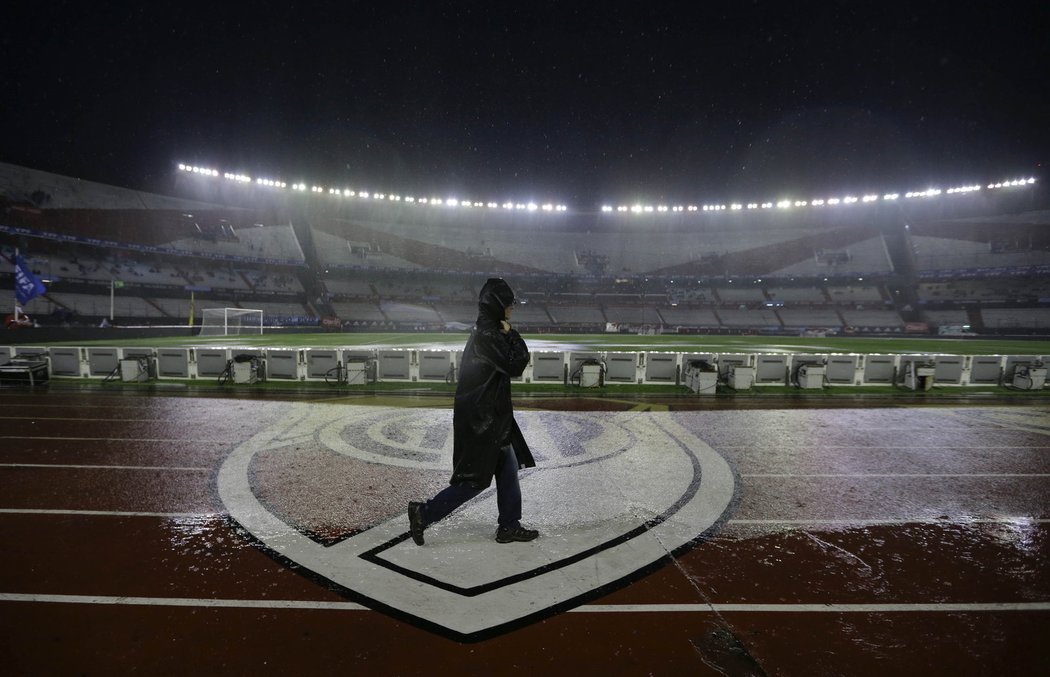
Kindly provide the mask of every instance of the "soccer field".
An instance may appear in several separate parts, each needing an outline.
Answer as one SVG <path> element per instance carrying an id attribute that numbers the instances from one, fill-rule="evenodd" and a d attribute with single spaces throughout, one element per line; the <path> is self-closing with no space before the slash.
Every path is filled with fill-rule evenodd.
<path id="1" fill-rule="evenodd" d="M 996 355 L 1050 355 L 1050 340 L 1021 340 L 973 338 L 967 339 L 899 337 L 885 338 L 859 337 L 826 337 L 677 335 L 644 336 L 621 334 L 525 334 L 524 338 L 533 351 L 672 352 L 758 353 L 818 353 Z M 90 346 L 219 347 L 223 346 L 301 348 L 410 348 L 452 350 L 463 348 L 467 332 L 447 333 L 286 333 L 277 331 L 260 335 L 224 336 L 215 337 L 165 336 L 121 340 L 79 341 L 48 344 Z"/>

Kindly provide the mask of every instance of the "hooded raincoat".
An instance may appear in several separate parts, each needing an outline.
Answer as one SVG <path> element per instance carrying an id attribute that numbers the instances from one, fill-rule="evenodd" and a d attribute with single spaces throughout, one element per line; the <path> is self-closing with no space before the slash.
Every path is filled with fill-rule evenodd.
<path id="1" fill-rule="evenodd" d="M 452 484 L 468 483 L 479 490 L 489 486 L 502 458 L 501 448 L 509 444 L 513 446 L 519 467 L 534 467 L 535 461 L 513 416 L 511 401 L 511 378 L 521 375 L 529 361 L 529 351 L 521 336 L 512 328 L 507 334 L 501 333 L 501 322 L 505 316 L 505 308 L 513 303 L 514 293 L 503 279 L 494 278 L 488 280 L 480 292 L 478 318 L 465 347 L 460 368 L 454 407 L 454 439 Z"/>

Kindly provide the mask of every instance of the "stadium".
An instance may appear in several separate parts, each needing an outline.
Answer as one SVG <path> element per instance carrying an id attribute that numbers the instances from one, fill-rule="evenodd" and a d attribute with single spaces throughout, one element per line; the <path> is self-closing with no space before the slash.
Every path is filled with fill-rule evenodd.
<path id="1" fill-rule="evenodd" d="M 101 633 L 119 635 L 98 665 L 166 672 L 174 666 L 273 665 L 323 673 L 341 662 L 322 646 L 349 634 L 375 654 L 375 670 L 423 672 L 425 659 L 388 648 L 410 640 L 454 661 L 467 650 L 493 665 L 517 642 L 545 643 L 562 667 L 607 664 L 603 644 L 581 639 L 593 630 L 663 671 L 711 668 L 866 673 L 857 638 L 889 647 L 907 635 L 924 637 L 925 653 L 890 651 L 879 654 L 890 672 L 926 664 L 963 672 L 1011 658 L 1034 667 L 1046 615 L 1045 362 L 1050 352 L 1050 218 L 1036 177 L 1014 177 L 965 186 L 703 204 L 578 206 L 380 192 L 361 187 L 309 185 L 182 164 L 173 169 L 170 195 L 149 193 L 0 164 L 2 284 L 37 291 L 9 317 L 3 345 L 5 542 L 21 544 L 8 556 L 2 602 L 21 626 L 68 643 L 52 660 L 59 671 L 80 664 Z M 517 416 L 541 463 L 521 476 L 540 547 L 493 551 L 484 529 L 496 498 L 487 491 L 416 548 L 406 544 L 404 504 L 447 483 L 451 396 L 482 283 L 503 276 L 519 293 L 514 322 L 529 342 L 533 359 L 515 385 Z M 34 657 L 43 645 L 9 624 L 6 630 Z M 278 651 L 294 624 L 311 636 Z M 118 637 L 133 626 L 151 640 L 126 642 Z M 954 649 L 959 641 L 984 647 L 963 659 Z M 230 643 L 246 627 L 256 639 Z M 181 646 L 174 659 L 158 642 Z M 468 565 L 482 549 L 486 566 Z"/>
<path id="2" fill-rule="evenodd" d="M 88 344 L 151 345 L 146 374 L 187 378 L 216 376 L 207 366 L 196 371 L 191 348 L 233 335 L 265 365 L 261 380 L 307 381 L 351 360 L 365 362 L 375 381 L 421 379 L 405 367 L 419 362 L 418 354 L 380 357 L 377 349 L 445 350 L 422 380 L 443 379 L 455 366 L 455 347 L 473 322 L 475 292 L 487 277 L 503 276 L 519 290 L 517 325 L 546 346 L 569 348 L 523 379 L 568 383 L 583 361 L 599 359 L 611 383 L 684 383 L 688 363 L 703 359 L 718 367 L 723 383 L 730 367 L 756 370 L 755 384 L 790 385 L 801 360 L 731 357 L 739 352 L 807 353 L 1018 354 L 973 377 L 973 385 L 1011 385 L 1017 364 L 1038 369 L 1050 323 L 1046 282 L 1050 259 L 1045 229 L 1049 212 L 1039 209 L 1041 191 L 1034 177 L 911 191 L 695 205 L 605 205 L 593 211 L 546 203 L 480 201 L 465 197 L 417 197 L 350 187 L 310 186 L 179 164 L 172 183 L 174 197 L 150 194 L 4 165 L 4 276 L 14 282 L 15 252 L 47 289 L 7 318 L 13 330 L 11 343 L 84 345 L 50 369 L 59 377 L 109 376 L 124 353 L 86 350 Z M 843 385 L 896 384 L 910 367 L 896 357 L 888 381 L 883 368 L 865 376 L 858 357 L 827 383 Z M 299 357 L 306 369 L 282 369 L 260 349 L 330 348 L 329 353 Z M 970 384 L 971 363 L 945 359 L 931 384 Z M 672 371 L 645 363 L 644 352 L 678 351 Z M 185 352 L 159 366 L 153 339 Z M 932 338 L 1009 339 L 1005 342 L 928 341 Z M 344 345 L 375 349 L 333 354 Z M 10 347 L 7 354 L 29 355 L 34 349 Z"/>

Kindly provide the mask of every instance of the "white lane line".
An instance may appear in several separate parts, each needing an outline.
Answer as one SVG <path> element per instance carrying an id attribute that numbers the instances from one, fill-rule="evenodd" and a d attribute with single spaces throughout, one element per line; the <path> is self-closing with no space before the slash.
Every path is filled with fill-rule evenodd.
<path id="1" fill-rule="evenodd" d="M 224 513 L 193 513 L 121 511 L 83 510 L 51 509 L 34 509 L 0 508 L 0 514 L 14 514 L 65 516 L 88 516 L 111 517 L 143 517 L 177 519 L 183 519 L 192 518 L 196 519 L 209 518 L 224 518 Z"/>
<path id="2" fill-rule="evenodd" d="M 1050 473 L 883 473 L 825 474 L 784 473 L 742 473 L 741 478 L 783 479 L 798 478 L 817 479 L 832 478 L 1049 478 Z M 0 463 L 0 468 L 52 468 L 85 469 L 140 470 L 203 471 L 212 469 L 207 467 L 102 465 L 84 464 L 68 464 L 46 463 L 42 464 L 26 463 Z"/>
<path id="3" fill-rule="evenodd" d="M 979 518 L 963 517 L 943 519 L 932 518 L 868 519 L 730 519 L 727 524 L 734 525 L 826 525 L 832 526 L 843 525 L 862 526 L 885 525 L 910 525 L 914 524 L 931 525 L 995 524 L 1006 524 L 1015 525 L 1019 523 L 1036 524 L 1043 524 L 1050 523 L 1050 518 L 1034 518 L 1026 516 L 990 518 Z"/>
<path id="4" fill-rule="evenodd" d="M 119 438 L 52 436 L 13 436 L 3 435 L 0 439 L 19 440 L 73 441 L 131 442 L 189 443 L 211 443 L 236 444 L 239 440 L 223 439 L 194 439 L 178 438 L 174 439 L 164 438 Z"/>
<path id="5" fill-rule="evenodd" d="M 842 474 L 824 473 L 816 474 L 794 473 L 743 473 L 739 476 L 746 478 L 1043 478 L 1050 477 L 1050 473 L 864 473 Z"/>
<path id="6" fill-rule="evenodd" d="M 901 446 L 852 444 L 844 445 L 827 444 L 818 442 L 807 444 L 779 444 L 774 447 L 763 448 L 756 445 L 749 445 L 743 444 L 733 445 L 710 442 L 711 446 L 720 450 L 734 450 L 743 449 L 760 453 L 772 452 L 793 449 L 845 449 L 870 451 L 875 450 L 914 450 L 943 449 L 958 450 L 1043 449 L 1050 449 L 1048 445 L 915 445 Z"/>
<path id="7" fill-rule="evenodd" d="M 170 423 L 172 419 L 163 419 L 155 418 L 151 419 L 133 418 L 99 418 L 36 416 L 26 415 L 24 416 L 0 416 L 0 420 L 29 421 L 73 421 L 96 422 L 121 422 L 119 423 L 132 422 Z"/>
<path id="8" fill-rule="evenodd" d="M 52 469 L 56 468 L 67 469 L 89 469 L 112 470 L 138 470 L 161 471 L 208 471 L 212 468 L 203 467 L 161 466 L 136 466 L 114 465 L 66 464 L 43 464 L 21 463 L 0 463 L 0 468 L 41 468 Z"/>
<path id="9" fill-rule="evenodd" d="M 247 600 L 225 599 L 174 598 L 120 597 L 107 596 L 0 593 L 0 602 L 70 603 L 75 604 L 184 607 L 251 608 L 274 609 L 369 611 L 367 607 L 351 602 L 333 602 L 290 600 Z"/>
<path id="10" fill-rule="evenodd" d="M 1050 611 L 1050 602 L 1005 602 L 1001 603 L 931 603 L 903 604 L 899 603 L 841 604 L 830 603 L 826 604 L 662 604 L 640 605 L 586 605 L 569 610 L 571 612 L 626 613 L 649 612 L 736 612 L 769 613 L 797 612 L 808 613 L 889 613 L 912 612 L 985 612 L 1010 611 Z"/>
<path id="11" fill-rule="evenodd" d="M 585 605 L 569 610 L 574 613 L 722 613 L 733 612 L 756 613 L 936 613 L 1027 611 L 1050 611 L 1050 602 L 1002 602 L 998 603 L 834 604 L 673 604 Z M 351 602 L 336 602 L 293 600 L 265 600 L 137 597 L 0 593 L 0 602 L 57 603 L 76 604 L 180 607 L 369 611 L 367 607 Z"/>
<path id="12" fill-rule="evenodd" d="M 731 526 L 776 525 L 828 526 L 850 525 L 855 526 L 894 525 L 913 525 L 1006 524 L 1015 525 L 1022 522 L 1029 524 L 1050 524 L 1050 518 L 1035 518 L 1027 516 L 1014 516 L 997 518 L 972 518 L 966 517 L 943 519 L 925 518 L 841 519 L 836 518 L 822 519 L 731 519 L 726 523 Z M 226 513 L 208 513 L 116 511 L 57 509 L 12 508 L 0 508 L 0 514 L 16 514 L 71 516 L 126 517 L 193 518 L 218 518 L 225 517 Z"/>

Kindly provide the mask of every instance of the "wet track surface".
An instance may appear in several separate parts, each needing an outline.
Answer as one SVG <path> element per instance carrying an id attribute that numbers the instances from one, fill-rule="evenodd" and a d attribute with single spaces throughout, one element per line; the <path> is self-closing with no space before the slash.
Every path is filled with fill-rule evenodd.
<path id="1" fill-rule="evenodd" d="M 325 402 L 5 391 L 0 392 L 0 537 L 5 553 L 0 589 L 1 659 L 11 674 L 247 672 L 423 674 L 445 665 L 468 674 L 587 671 L 612 674 L 929 675 L 1040 674 L 1050 667 L 1050 408 L 1043 406 L 971 406 L 661 411 L 668 403 L 524 399 L 517 404 L 524 431 L 542 458 L 537 470 L 521 473 L 526 521 L 543 532 L 535 544 L 495 545 L 491 492 L 429 531 L 422 549 L 404 542 L 404 503 L 430 495 L 446 483 L 451 412 L 434 399 Z M 483 584 L 490 587 L 464 596 L 446 591 Z M 470 624 L 492 613 L 491 630 Z"/>

